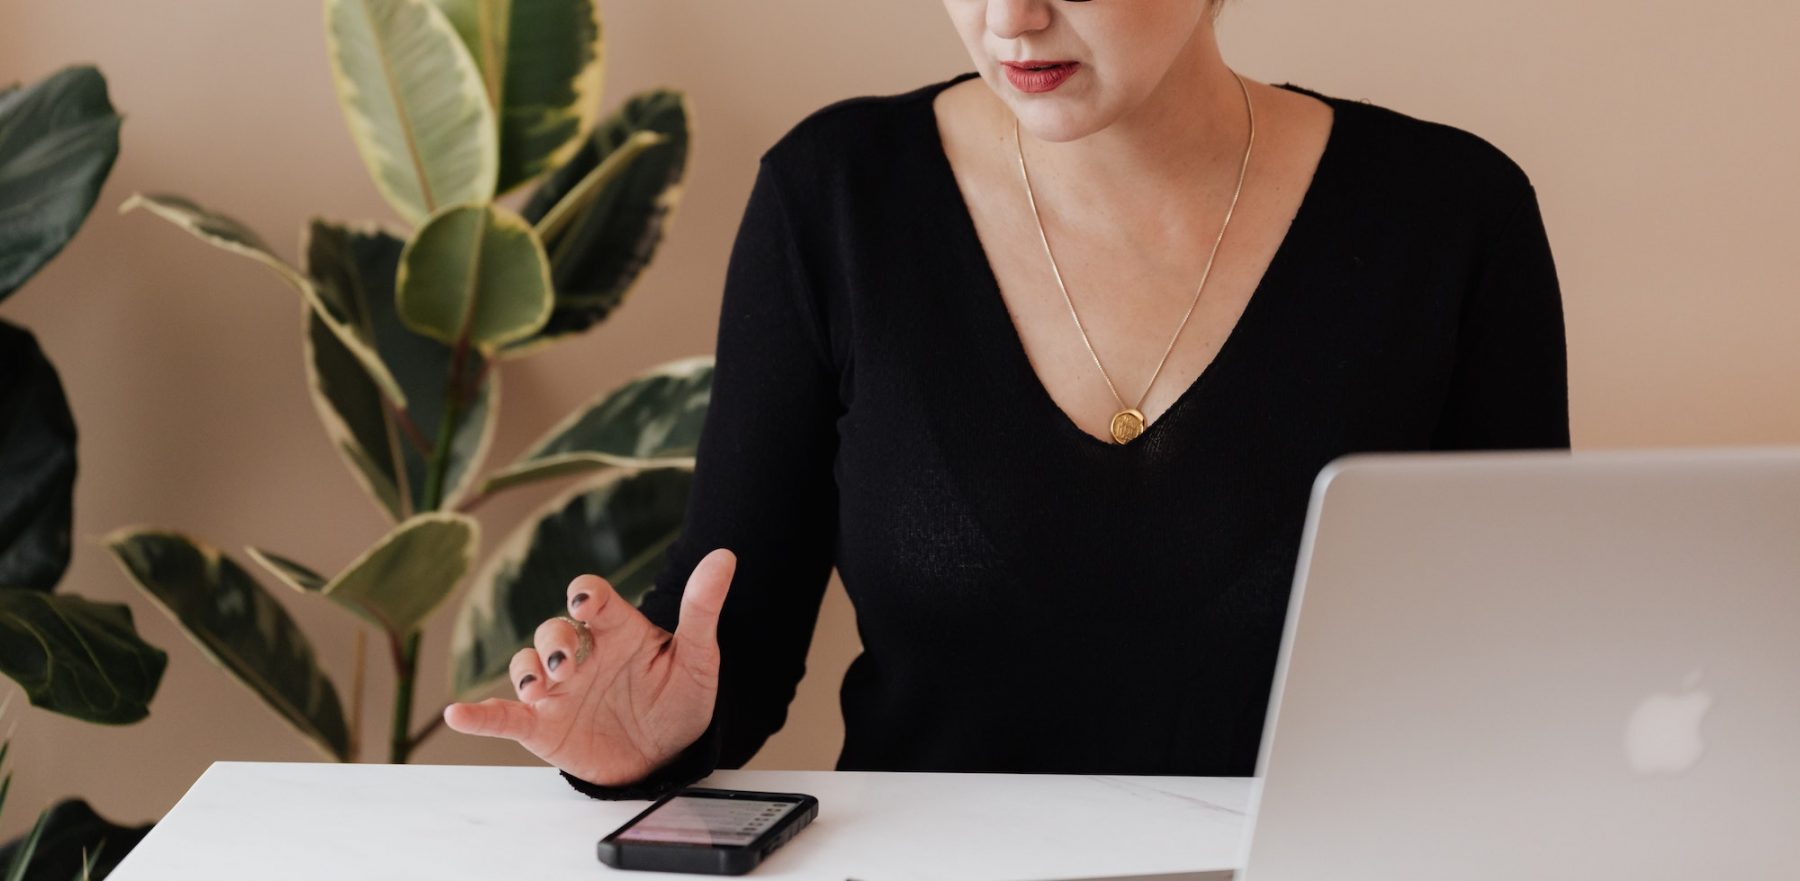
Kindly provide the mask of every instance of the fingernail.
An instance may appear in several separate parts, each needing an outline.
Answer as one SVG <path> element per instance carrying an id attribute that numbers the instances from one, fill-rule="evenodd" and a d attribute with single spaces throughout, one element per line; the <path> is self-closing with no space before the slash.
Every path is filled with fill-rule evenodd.
<path id="1" fill-rule="evenodd" d="M 519 680 L 518 687 L 521 691 L 522 690 L 531 683 L 535 681 L 537 677 L 533 674 L 527 674 Z"/>
<path id="2" fill-rule="evenodd" d="M 590 597 L 587 593 L 579 593 L 570 600 L 570 608 L 573 609 L 577 608 Z"/>
<path id="3" fill-rule="evenodd" d="M 545 662 L 548 670 L 554 672 L 560 665 L 565 660 L 566 656 L 563 651 L 559 650 L 554 652 L 546 658 Z"/>

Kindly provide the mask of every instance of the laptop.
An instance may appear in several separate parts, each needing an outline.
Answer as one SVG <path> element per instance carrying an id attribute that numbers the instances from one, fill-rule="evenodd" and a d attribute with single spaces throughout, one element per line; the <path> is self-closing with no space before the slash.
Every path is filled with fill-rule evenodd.
<path id="1" fill-rule="evenodd" d="M 1246 863 L 1237 881 L 1658 881 L 1662 879 L 1800 879 L 1800 446 L 1702 449 L 1357 453 L 1332 461 L 1314 481 L 1258 770 L 1262 782 L 1246 834 Z M 1224 879 L 1231 874 L 1201 873 L 1167 878 Z"/>
<path id="2" fill-rule="evenodd" d="M 1357 454 L 1331 462 L 1315 481 L 1259 767 L 1263 782 L 1250 829 L 1242 881 L 1569 879 L 1800 879 L 1800 447 Z"/>

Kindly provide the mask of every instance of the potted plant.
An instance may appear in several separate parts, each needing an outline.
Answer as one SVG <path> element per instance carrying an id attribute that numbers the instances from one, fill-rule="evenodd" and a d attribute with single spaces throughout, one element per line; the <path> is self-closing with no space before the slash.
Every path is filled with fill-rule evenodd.
<path id="1" fill-rule="evenodd" d="M 649 589 L 680 526 L 711 381 L 711 357 L 687 358 L 654 367 L 578 409 L 513 463 L 481 473 L 496 416 L 504 364 L 599 325 L 620 306 L 657 247 L 679 198 L 689 139 L 689 112 L 683 94 L 663 88 L 632 96 L 605 119 L 598 115 L 604 41 L 592 0 L 325 0 L 327 55 L 346 122 L 377 188 L 410 229 L 314 219 L 303 232 L 298 263 L 285 260 L 244 224 L 175 195 L 136 194 L 120 210 L 145 209 L 212 245 L 263 263 L 300 297 L 301 349 L 315 406 L 329 438 L 355 478 L 393 524 L 355 560 L 331 575 L 269 547 L 247 549 L 248 557 L 280 585 L 349 610 L 385 643 L 397 685 L 388 738 L 387 760 L 402 763 L 442 720 L 438 713 L 416 729 L 410 720 L 424 624 L 472 569 L 480 541 L 470 510 L 497 492 L 577 473 L 584 479 L 518 526 L 477 573 L 459 611 L 448 663 L 455 693 L 464 697 L 489 687 L 542 620 L 561 610 L 565 582 L 580 572 L 602 573 L 632 600 Z M 317 663 L 310 642 L 247 565 L 201 540 L 170 529 L 130 528 L 109 535 L 106 542 L 127 573 L 211 656 L 327 756 L 352 761 L 363 666 L 359 647 L 349 710 Z M 517 213 L 495 200 L 530 184 L 536 186 Z"/>

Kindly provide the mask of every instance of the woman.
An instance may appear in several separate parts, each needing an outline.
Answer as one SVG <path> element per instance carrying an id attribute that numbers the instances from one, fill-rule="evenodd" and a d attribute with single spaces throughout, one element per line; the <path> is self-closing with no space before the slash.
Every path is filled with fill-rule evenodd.
<path id="1" fill-rule="evenodd" d="M 592 574 L 569 585 L 570 616 L 545 622 L 511 667 L 519 699 L 450 706 L 451 728 L 517 740 L 596 798 L 642 798 L 748 760 L 785 720 L 834 563 L 854 605 L 864 647 L 841 686 L 846 735 L 838 769 L 1252 775 L 1311 481 L 1327 461 L 1349 451 L 1568 447 L 1565 340 L 1557 278 L 1533 187 L 1517 164 L 1477 135 L 1363 102 L 1240 78 L 1219 57 L 1212 1 L 944 0 L 977 69 L 903 94 L 850 98 L 814 112 L 765 152 L 728 265 L 715 378 L 684 527 L 655 588 L 635 610 Z"/>

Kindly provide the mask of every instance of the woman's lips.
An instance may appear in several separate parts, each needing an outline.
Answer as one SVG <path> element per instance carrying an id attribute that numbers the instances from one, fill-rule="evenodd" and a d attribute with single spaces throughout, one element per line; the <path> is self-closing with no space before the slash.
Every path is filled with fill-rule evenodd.
<path id="1" fill-rule="evenodd" d="M 1019 91 L 1032 93 L 1049 91 L 1058 87 L 1079 69 L 1080 63 L 1072 61 L 1026 61 L 1022 62 L 1003 62 L 1008 80 Z"/>

